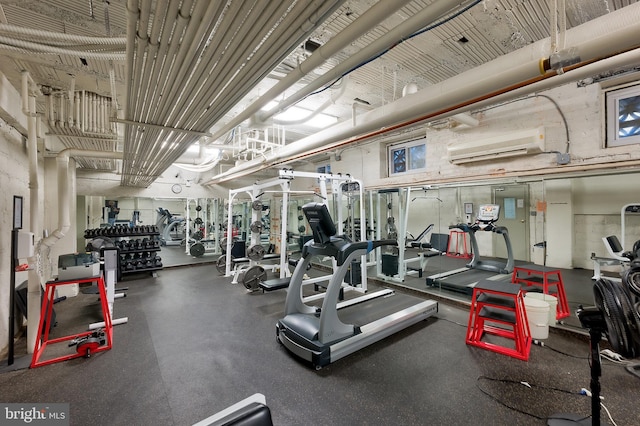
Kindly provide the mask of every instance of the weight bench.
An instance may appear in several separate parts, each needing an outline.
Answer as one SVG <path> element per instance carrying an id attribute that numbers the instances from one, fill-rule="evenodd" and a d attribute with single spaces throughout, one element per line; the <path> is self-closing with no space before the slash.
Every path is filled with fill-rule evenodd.
<path id="1" fill-rule="evenodd" d="M 449 238 L 449 234 L 442 234 L 434 233 L 431 234 L 429 243 L 422 243 L 418 241 L 411 242 L 411 248 L 418 248 L 422 250 L 427 250 L 422 255 L 426 257 L 431 257 L 441 255 L 446 253 Z"/>
<path id="2" fill-rule="evenodd" d="M 429 243 L 423 243 L 421 242 L 428 233 L 433 229 L 434 225 L 435 224 L 430 224 L 419 235 L 415 239 L 407 240 L 406 239 L 406 243 L 410 243 L 410 247 L 419 247 L 424 244 L 429 246 Z M 425 248 L 429 248 L 431 247 L 427 247 Z"/>
<path id="3" fill-rule="evenodd" d="M 602 237 L 603 242 L 608 252 L 613 258 L 622 262 L 629 262 L 634 259 L 634 254 L 630 252 L 625 252 L 623 247 L 618 239 L 615 235 L 610 235 L 612 236 Z"/>
<path id="4" fill-rule="evenodd" d="M 417 272 L 419 278 L 422 278 L 422 275 L 427 263 L 427 258 L 441 255 L 445 253 L 447 248 L 449 238 L 449 234 L 442 234 L 432 233 L 429 242 L 422 242 L 418 238 L 410 243 L 410 248 L 417 248 L 420 250 L 417 257 L 404 260 L 407 274 Z M 420 237 L 422 237 L 432 229 L 433 225 L 430 225 L 421 235 Z M 411 263 L 419 262 L 419 266 L 412 266 Z"/>
<path id="5" fill-rule="evenodd" d="M 291 277 L 286 277 L 282 278 L 277 278 L 258 282 L 258 286 L 265 292 L 283 289 L 288 287 L 290 283 Z M 300 259 L 288 259 L 288 264 L 291 266 L 296 267 Z M 311 269 L 311 264 L 309 263 L 307 270 Z"/>
<path id="6" fill-rule="evenodd" d="M 602 277 L 601 266 L 619 266 L 624 267 L 624 265 L 629 263 L 633 258 L 631 253 L 625 252 L 619 240 L 615 235 L 604 237 L 602 237 L 602 240 L 608 253 L 611 257 L 610 258 L 604 257 L 599 257 L 592 253 L 591 257 L 594 267 L 594 274 L 591 278 L 596 281 Z M 605 277 L 610 280 L 620 281 L 620 278 L 616 277 Z"/>
<path id="7" fill-rule="evenodd" d="M 194 426 L 273 426 L 270 410 L 266 404 L 266 399 L 264 395 L 257 393 L 209 417 L 193 425 Z"/>
<path id="8" fill-rule="evenodd" d="M 259 287 L 264 291 L 262 292 L 268 292 L 281 289 L 288 287 L 290 283 L 291 277 L 286 277 L 282 278 L 277 278 L 258 282 Z"/>

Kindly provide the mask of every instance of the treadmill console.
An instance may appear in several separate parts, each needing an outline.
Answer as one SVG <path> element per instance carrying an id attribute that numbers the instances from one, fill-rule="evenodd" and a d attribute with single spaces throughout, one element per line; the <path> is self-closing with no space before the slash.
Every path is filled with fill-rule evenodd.
<path id="1" fill-rule="evenodd" d="M 308 203 L 303 206 L 302 209 L 311 228 L 313 235 L 315 244 L 326 244 L 331 241 L 331 237 L 335 235 L 337 231 L 329 213 L 326 205 L 319 203 Z"/>
<path id="2" fill-rule="evenodd" d="M 478 214 L 476 220 L 476 224 L 481 228 L 479 229 L 484 229 L 489 226 L 496 222 L 499 219 L 500 205 L 488 204 L 486 205 L 480 205 Z"/>

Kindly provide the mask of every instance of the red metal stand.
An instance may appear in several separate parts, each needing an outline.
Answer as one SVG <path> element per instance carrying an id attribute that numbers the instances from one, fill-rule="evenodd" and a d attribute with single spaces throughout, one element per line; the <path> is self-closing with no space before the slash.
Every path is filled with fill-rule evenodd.
<path id="1" fill-rule="evenodd" d="M 467 232 L 460 230 L 450 230 L 450 232 L 446 255 L 450 257 L 465 258 L 471 258 L 472 256 L 468 249 L 467 240 Z M 460 250 L 460 245 L 462 245 L 462 250 Z"/>
<path id="2" fill-rule="evenodd" d="M 33 368 L 88 355 L 92 353 L 108 350 L 112 348 L 112 323 L 107 298 L 104 280 L 102 276 L 62 281 L 51 281 L 46 283 L 45 288 L 45 296 L 43 299 L 37 337 L 30 367 Z M 53 339 L 49 339 L 49 326 L 52 314 L 56 287 L 63 285 L 87 283 L 89 282 L 96 282 L 99 291 L 101 304 L 105 325 L 104 330 L 106 339 L 105 344 L 100 346 L 92 344 L 86 346 L 91 349 L 89 353 L 75 353 L 41 361 L 40 358 L 49 344 L 53 344 L 90 336 L 95 332 L 89 331 L 81 333 Z M 43 326 L 47 323 L 47 327 Z"/>
<path id="3" fill-rule="evenodd" d="M 533 285 L 542 287 L 543 293 L 556 297 L 558 302 L 557 304 L 556 321 L 570 316 L 570 311 L 563 283 L 561 272 L 559 269 L 552 269 L 545 266 L 530 264 L 514 267 L 512 278 L 512 282 L 529 286 Z M 554 292 L 549 288 L 555 285 L 556 291 Z"/>
<path id="4" fill-rule="evenodd" d="M 522 293 L 519 289 L 509 283 L 484 280 L 478 283 L 474 288 L 466 338 L 466 344 L 478 347 L 526 361 L 528 360 L 532 341 Z M 486 335 L 494 335 L 504 339 L 508 339 L 514 343 L 507 346 L 499 344 L 496 338 L 494 343 L 483 340 Z"/>

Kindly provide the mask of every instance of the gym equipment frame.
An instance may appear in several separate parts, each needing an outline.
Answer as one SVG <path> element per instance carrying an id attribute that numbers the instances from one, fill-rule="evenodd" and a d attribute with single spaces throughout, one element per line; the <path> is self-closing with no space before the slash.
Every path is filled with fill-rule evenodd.
<path id="1" fill-rule="evenodd" d="M 438 250 L 433 249 L 429 243 L 421 243 L 421 240 L 432 231 L 434 225 L 430 225 L 421 233 L 417 239 L 411 240 L 407 239 L 408 230 L 409 210 L 410 202 L 418 198 L 427 198 L 436 200 L 441 202 L 440 198 L 434 197 L 418 196 L 411 200 L 411 195 L 414 188 L 409 187 L 407 188 L 396 188 L 388 190 L 381 190 L 377 191 L 377 222 L 379 225 L 377 231 L 376 238 L 382 239 L 382 206 L 387 204 L 382 202 L 382 196 L 389 196 L 389 194 L 398 194 L 398 212 L 400 217 L 397 227 L 397 234 L 398 250 L 397 261 L 398 265 L 397 270 L 397 274 L 391 275 L 384 274 L 381 249 L 376 249 L 376 258 L 381 260 L 376 265 L 376 276 L 382 280 L 401 283 L 405 281 L 406 276 L 417 272 L 420 278 L 422 276 L 422 272 L 426 267 L 429 258 L 443 254 Z M 420 249 L 416 257 L 407 258 L 407 247 L 414 247 Z M 426 191 L 426 188 L 419 188 L 420 191 Z M 418 266 L 410 266 L 415 262 Z"/>
<path id="2" fill-rule="evenodd" d="M 227 225 L 227 233 L 231 236 L 232 224 L 232 202 L 240 193 L 247 193 L 250 197 L 252 205 L 252 212 L 251 223 L 260 222 L 261 211 L 255 208 L 269 188 L 279 187 L 282 194 L 282 208 L 280 228 L 280 259 L 277 265 L 263 265 L 259 262 L 265 258 L 258 253 L 254 256 L 249 256 L 249 264 L 241 267 L 238 261 L 233 261 L 231 257 L 232 240 L 227 238 L 226 257 L 226 269 L 225 276 L 234 276 L 233 282 L 238 282 L 240 272 L 252 270 L 252 276 L 262 277 L 261 271 L 250 268 L 259 267 L 266 269 L 274 269 L 279 266 L 281 280 L 290 276 L 286 248 L 289 195 L 296 192 L 291 190 L 291 181 L 296 178 L 311 178 L 318 182 L 320 190 L 319 197 L 326 201 L 329 197 L 328 184 L 330 184 L 331 194 L 336 196 L 336 203 L 340 204 L 343 184 L 348 183 L 356 184 L 360 202 L 360 217 L 364 217 L 364 200 L 363 183 L 347 174 L 339 174 L 304 172 L 285 169 L 279 171 L 279 177 L 262 182 L 258 182 L 250 186 L 229 190 Z M 351 288 L 362 292 L 366 292 L 367 271 L 365 257 L 363 257 L 360 265 L 362 281 L 360 285 Z M 255 247 L 260 247 L 260 234 L 257 228 L 252 233 L 248 253 Z M 326 276 L 305 280 L 305 284 L 313 284 L 329 280 L 330 276 Z M 339 231 L 342 232 L 342 208 L 337 208 Z M 361 229 L 360 239 L 365 240 L 365 229 Z M 334 272 L 336 268 L 334 264 Z"/>
<path id="3" fill-rule="evenodd" d="M 632 259 L 629 258 L 624 250 L 625 246 L 626 230 L 626 214 L 636 214 L 640 213 L 640 203 L 631 203 L 623 206 L 620 213 L 621 217 L 621 241 L 614 235 L 601 238 L 610 257 L 600 257 L 592 253 L 591 257 L 594 267 L 594 271 L 593 280 L 597 280 L 601 278 L 605 278 L 616 281 L 620 281 L 620 277 L 604 277 L 601 272 L 601 266 L 620 266 L 622 272 Z"/>
<path id="4" fill-rule="evenodd" d="M 37 337 L 30 367 L 34 368 L 80 357 L 88 357 L 94 353 L 107 350 L 112 348 L 113 325 L 112 325 L 104 279 L 100 276 L 62 281 L 50 281 L 46 283 Z M 104 332 L 90 331 L 49 340 L 49 327 L 44 327 L 44 324 L 50 324 L 55 296 L 55 291 L 57 287 L 62 285 L 87 283 L 96 281 L 100 296 L 100 300 L 103 317 L 105 323 Z M 59 343 L 71 340 L 70 346 L 76 345 L 76 354 L 64 355 L 45 360 L 40 360 L 47 346 L 51 344 Z"/>

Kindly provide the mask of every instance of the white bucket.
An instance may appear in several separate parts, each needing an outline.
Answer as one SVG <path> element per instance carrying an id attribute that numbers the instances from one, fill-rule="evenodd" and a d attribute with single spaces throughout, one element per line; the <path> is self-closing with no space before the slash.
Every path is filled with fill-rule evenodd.
<path id="1" fill-rule="evenodd" d="M 557 302 L 557 298 L 554 296 L 546 294 L 533 292 L 527 292 L 525 296 L 525 302 L 527 298 L 531 298 L 539 300 L 543 300 L 549 304 L 549 309 L 548 316 L 549 314 L 548 325 L 556 325 Z"/>
<path id="2" fill-rule="evenodd" d="M 533 339 L 544 339 L 548 338 L 549 330 L 548 317 L 549 319 L 549 304 L 543 300 L 539 300 L 535 298 L 524 297 L 524 302 L 528 320 L 530 333 Z"/>

